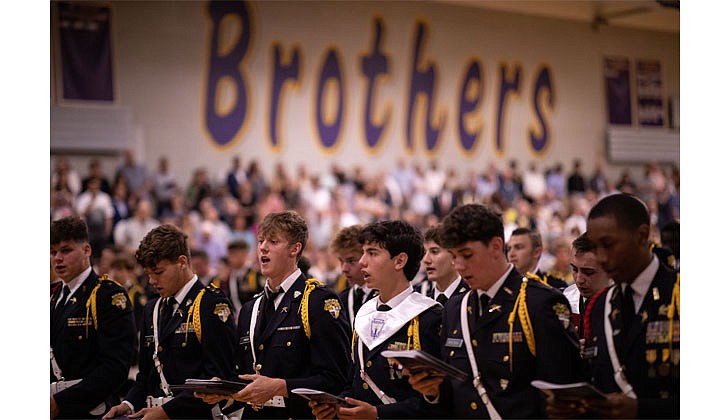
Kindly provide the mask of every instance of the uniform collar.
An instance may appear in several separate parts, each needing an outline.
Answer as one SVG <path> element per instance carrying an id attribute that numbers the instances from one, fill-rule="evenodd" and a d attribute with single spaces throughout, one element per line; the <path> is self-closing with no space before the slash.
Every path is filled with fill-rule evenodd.
<path id="1" fill-rule="evenodd" d="M 447 299 L 451 298 L 453 294 L 454 294 L 460 283 L 461 277 L 462 276 L 458 275 L 445 290 L 446 291 L 441 292 L 438 290 L 436 284 L 434 285 L 433 290 L 434 290 L 433 299 L 437 300 L 437 297 L 443 293 Z"/>
<path id="2" fill-rule="evenodd" d="M 68 296 L 70 298 L 75 292 L 83 283 L 85 279 L 89 276 L 92 270 L 92 266 L 90 266 L 77 276 L 67 283 L 63 284 L 71 290 Z"/>
<path id="3" fill-rule="evenodd" d="M 479 298 L 483 293 L 487 294 L 491 299 L 493 298 L 504 283 L 514 268 L 514 264 L 510 263 L 509 262 L 508 267 L 504 273 L 487 291 L 477 290 Z"/>

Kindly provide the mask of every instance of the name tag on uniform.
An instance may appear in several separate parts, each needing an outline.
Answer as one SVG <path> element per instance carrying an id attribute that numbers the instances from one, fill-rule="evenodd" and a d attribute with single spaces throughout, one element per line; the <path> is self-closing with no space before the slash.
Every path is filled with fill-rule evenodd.
<path id="1" fill-rule="evenodd" d="M 295 325 L 293 326 L 286 326 L 277 328 L 276 331 L 284 331 L 297 330 L 301 328 L 301 326 L 299 325 Z"/>
<path id="2" fill-rule="evenodd" d="M 250 342 L 250 336 L 242 336 L 239 343 L 242 344 L 249 344 Z"/>
<path id="3" fill-rule="evenodd" d="M 493 333 L 492 338 L 492 343 L 509 343 L 511 339 L 511 336 L 509 332 L 503 332 L 499 333 Z M 513 342 L 523 342 L 522 332 L 513 332 L 512 338 Z"/>
<path id="4" fill-rule="evenodd" d="M 585 347 L 583 351 L 582 356 L 584 359 L 588 359 L 593 358 L 597 356 L 597 346 L 595 345 L 593 346 Z"/>
<path id="5" fill-rule="evenodd" d="M 89 318 L 87 323 L 87 318 L 85 317 L 76 317 L 74 318 L 68 318 L 67 321 L 67 326 L 72 327 L 79 326 L 83 326 L 90 325 L 90 320 Z"/>
<path id="6" fill-rule="evenodd" d="M 151 346 L 154 341 L 154 336 L 152 335 L 148 335 L 144 337 L 144 342 L 146 346 Z"/>
<path id="7" fill-rule="evenodd" d="M 464 342 L 463 339 L 453 338 L 448 338 L 445 343 L 445 347 L 458 348 L 462 347 Z"/>

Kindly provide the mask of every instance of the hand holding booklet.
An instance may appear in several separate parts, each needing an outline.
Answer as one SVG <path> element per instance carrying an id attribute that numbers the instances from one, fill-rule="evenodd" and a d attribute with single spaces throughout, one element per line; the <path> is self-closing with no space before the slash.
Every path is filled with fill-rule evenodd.
<path id="1" fill-rule="evenodd" d="M 592 385 L 586 382 L 573 383 L 567 384 L 556 384 L 544 381 L 536 380 L 531 382 L 531 385 L 538 389 L 548 396 L 560 400 L 575 401 L 607 398 L 604 394 Z"/>
<path id="2" fill-rule="evenodd" d="M 461 370 L 447 364 L 441 360 L 421 350 L 408 350 L 396 351 L 388 350 L 381 353 L 383 357 L 396 359 L 398 363 L 413 373 L 418 373 L 424 371 L 428 371 L 431 375 L 438 376 L 449 376 L 460 381 L 464 382 L 469 379 L 469 375 Z"/>
<path id="3" fill-rule="evenodd" d="M 214 379 L 187 379 L 184 384 L 174 385 L 170 385 L 170 391 L 191 391 L 204 394 L 231 395 L 243 389 L 249 382 L 243 382 Z"/>
<path id="4" fill-rule="evenodd" d="M 313 389 L 303 388 L 296 388 L 291 390 L 291 392 L 309 400 L 314 401 L 318 403 L 325 404 L 339 405 L 345 408 L 353 407 L 349 404 L 342 398 L 326 392 Z"/>

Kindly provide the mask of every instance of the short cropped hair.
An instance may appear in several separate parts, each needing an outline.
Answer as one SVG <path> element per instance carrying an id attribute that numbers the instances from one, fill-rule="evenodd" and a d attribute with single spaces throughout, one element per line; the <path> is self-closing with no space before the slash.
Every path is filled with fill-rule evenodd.
<path id="1" fill-rule="evenodd" d="M 404 252 L 408 258 L 403 271 L 407 279 L 411 281 L 419 271 L 420 263 L 424 255 L 423 237 L 420 231 L 410 224 L 401 220 L 394 220 L 392 221 L 386 221 L 370 223 L 363 228 L 359 236 L 359 242 L 363 244 L 368 243 L 377 245 L 387 250 L 392 257 Z"/>
<path id="2" fill-rule="evenodd" d="M 512 231 L 511 237 L 516 236 L 524 235 L 528 235 L 530 239 L 533 248 L 539 248 L 543 247 L 542 237 L 538 230 L 528 228 L 520 227 Z"/>
<path id="3" fill-rule="evenodd" d="M 227 249 L 228 251 L 235 250 L 241 250 L 248 251 L 249 249 L 249 244 L 244 240 L 236 240 L 229 243 L 228 242 Z"/>
<path id="4" fill-rule="evenodd" d="M 491 207 L 486 207 L 485 205 L 472 203 L 458 206 L 449 213 L 443 220 L 440 229 L 441 241 L 441 245 L 446 248 L 454 248 L 470 241 L 479 241 L 487 245 L 494 237 L 500 237 L 504 242 L 504 231 L 501 212 Z"/>
<path id="5" fill-rule="evenodd" d="M 603 198 L 593 206 L 588 215 L 588 221 L 600 217 L 613 217 L 616 221 L 619 228 L 630 230 L 637 230 L 642 224 L 650 225 L 650 219 L 647 207 L 643 201 L 631 194 L 622 193 L 618 194 L 609 195 Z"/>
<path id="6" fill-rule="evenodd" d="M 155 268 L 159 262 L 163 260 L 174 262 L 181 256 L 186 256 L 189 261 L 190 256 L 190 252 L 188 244 L 188 236 L 174 225 L 170 224 L 164 224 L 153 229 L 147 233 L 140 243 L 135 255 L 137 262 L 144 268 Z"/>
<path id="7" fill-rule="evenodd" d="M 441 241 L 440 234 L 440 225 L 438 224 L 436 225 L 430 226 L 425 232 L 424 237 L 424 241 L 427 242 L 433 242 L 439 245 L 440 245 Z"/>
<path id="8" fill-rule="evenodd" d="M 51 223 L 50 232 L 50 245 L 56 245 L 64 241 L 70 241 L 80 243 L 89 242 L 89 238 L 88 227 L 84 220 L 77 216 L 67 216 Z"/>
<path id="9" fill-rule="evenodd" d="M 576 238 L 572 243 L 572 248 L 577 256 L 578 255 L 589 252 L 594 253 L 596 252 L 596 246 L 593 242 L 588 239 L 586 232 Z"/>
<path id="10" fill-rule="evenodd" d="M 288 209 L 287 211 L 277 212 L 267 214 L 261 222 L 258 228 L 258 238 L 271 236 L 281 232 L 291 244 L 299 243 L 303 244 L 297 256 L 297 261 L 300 260 L 302 254 L 306 246 L 308 239 L 308 228 L 304 219 L 296 212 Z"/>
<path id="11" fill-rule="evenodd" d="M 194 248 L 190 250 L 190 257 L 193 258 L 197 257 L 202 259 L 203 261 L 208 262 L 209 262 L 209 255 L 207 251 L 203 249 L 199 248 Z"/>
<path id="12" fill-rule="evenodd" d="M 363 225 L 353 225 L 340 229 L 331 242 L 330 248 L 333 253 L 340 254 L 348 252 L 356 252 L 360 254 L 362 253 L 362 245 L 359 239 L 359 235 L 363 229 Z"/>

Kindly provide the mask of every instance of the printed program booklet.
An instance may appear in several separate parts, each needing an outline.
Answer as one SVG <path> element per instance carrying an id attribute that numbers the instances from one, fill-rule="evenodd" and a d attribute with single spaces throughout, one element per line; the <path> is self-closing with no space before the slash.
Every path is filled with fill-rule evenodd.
<path id="1" fill-rule="evenodd" d="M 531 382 L 531 385 L 540 390 L 548 396 L 552 396 L 557 399 L 563 400 L 574 401 L 593 399 L 602 399 L 607 397 L 604 394 L 592 385 L 586 382 L 573 383 L 567 384 L 556 384 L 544 381 L 536 380 Z"/>
<path id="2" fill-rule="evenodd" d="M 326 392 L 313 389 L 303 388 L 296 388 L 291 390 L 291 392 L 309 400 L 315 401 L 319 403 L 337 405 L 347 408 L 353 406 L 349 404 L 342 398 Z"/>
<path id="3" fill-rule="evenodd" d="M 431 375 L 440 376 L 449 376 L 460 381 L 465 382 L 471 377 L 466 373 L 421 350 L 406 350 L 398 351 L 388 350 L 381 353 L 383 357 L 396 359 L 398 363 L 413 373 L 418 373 L 424 371 L 428 371 Z"/>
<path id="4" fill-rule="evenodd" d="M 212 379 L 187 379 L 184 384 L 174 385 L 170 385 L 170 390 L 173 391 L 188 391 L 187 390 L 199 393 L 208 394 L 231 395 L 243 389 L 249 382 L 242 382 L 222 380 Z"/>

